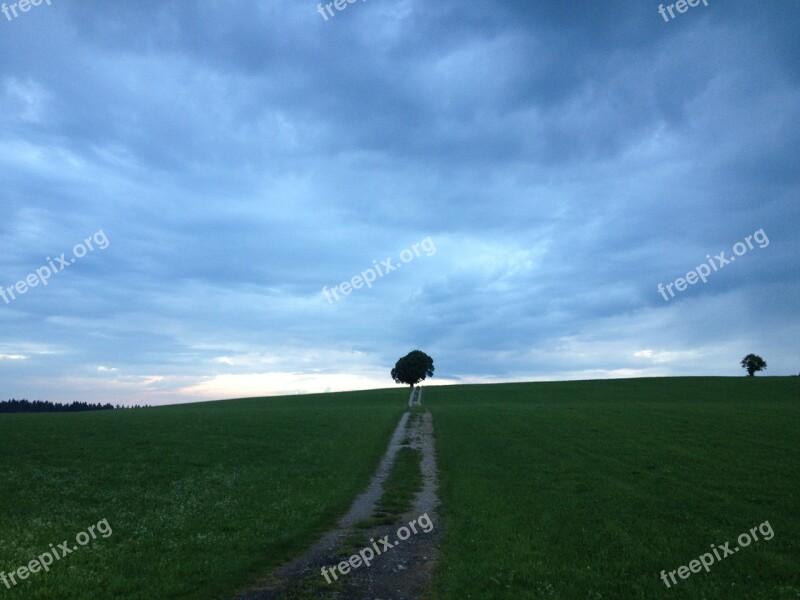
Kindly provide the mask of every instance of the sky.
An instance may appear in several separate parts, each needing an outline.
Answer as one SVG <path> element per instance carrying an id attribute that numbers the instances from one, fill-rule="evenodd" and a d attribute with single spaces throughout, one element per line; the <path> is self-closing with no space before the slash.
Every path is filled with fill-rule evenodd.
<path id="1" fill-rule="evenodd" d="M 148 404 L 390 387 L 394 361 L 415 348 L 434 358 L 433 384 L 707 375 L 744 376 L 739 361 L 750 352 L 764 356 L 768 375 L 800 374 L 800 242 L 800 45 L 800 2 L 706 1 L 682 9 L 652 1 L 472 2 L 445 0 L 357 0 L 327 7 L 308 0 L 44 0 L 36 6 L 5 2 L 0 28 L 0 398 Z"/>

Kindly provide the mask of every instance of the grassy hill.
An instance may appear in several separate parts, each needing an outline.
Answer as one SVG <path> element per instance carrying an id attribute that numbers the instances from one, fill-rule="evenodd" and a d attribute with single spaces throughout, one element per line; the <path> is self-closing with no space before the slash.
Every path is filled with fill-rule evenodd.
<path id="1" fill-rule="evenodd" d="M 11 572 L 67 539 L 73 547 L 76 534 L 105 518 L 114 533 L 97 539 L 55 562 L 48 573 L 35 573 L 10 590 L 0 583 L 0 597 L 9 599 L 220 598 L 296 553 L 336 521 L 369 480 L 407 400 L 407 390 L 397 390 L 239 400 L 144 409 L 73 414 L 0 414 L 0 571 Z"/>
<path id="2" fill-rule="evenodd" d="M 800 527 L 800 378 L 683 378 L 427 387 L 424 402 L 434 415 L 440 471 L 444 548 L 431 598 L 797 598 Z M 0 414 L 0 571 L 11 572 L 58 544 L 106 518 L 114 534 L 98 538 L 9 590 L 0 584 L 3 597 L 43 599 L 172 598 L 221 599 L 302 550 L 340 517 L 371 476 L 406 405 L 407 388 L 353 393 L 238 400 L 127 411 L 68 414 Z M 775 533 L 666 588 L 659 576 L 699 557 L 767 521 Z"/>

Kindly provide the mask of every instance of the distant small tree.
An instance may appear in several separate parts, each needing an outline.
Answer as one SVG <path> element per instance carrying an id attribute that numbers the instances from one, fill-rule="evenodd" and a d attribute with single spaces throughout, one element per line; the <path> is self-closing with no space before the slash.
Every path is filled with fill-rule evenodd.
<path id="1" fill-rule="evenodd" d="M 767 364 L 762 357 L 754 354 L 749 354 L 744 358 L 743 358 L 740 364 L 747 371 L 748 375 L 752 377 L 756 372 L 764 370 L 767 368 Z"/>
<path id="2" fill-rule="evenodd" d="M 412 387 L 427 377 L 432 377 L 434 372 L 433 360 L 430 356 L 419 350 L 414 350 L 405 356 L 399 359 L 391 372 L 391 376 L 396 383 L 408 384 Z"/>

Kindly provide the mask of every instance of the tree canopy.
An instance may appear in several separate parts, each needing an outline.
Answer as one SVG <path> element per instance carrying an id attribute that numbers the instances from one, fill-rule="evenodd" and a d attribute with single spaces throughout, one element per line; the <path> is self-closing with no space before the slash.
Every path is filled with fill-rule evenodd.
<path id="1" fill-rule="evenodd" d="M 755 372 L 767 369 L 767 364 L 762 357 L 754 354 L 748 354 L 740 363 L 742 367 L 746 369 L 748 376 L 754 376 Z"/>
<path id="2" fill-rule="evenodd" d="M 413 386 L 428 377 L 432 377 L 434 372 L 433 359 L 422 351 L 418 350 L 414 350 L 409 353 L 398 360 L 391 372 L 391 376 L 395 382 L 406 384 Z"/>

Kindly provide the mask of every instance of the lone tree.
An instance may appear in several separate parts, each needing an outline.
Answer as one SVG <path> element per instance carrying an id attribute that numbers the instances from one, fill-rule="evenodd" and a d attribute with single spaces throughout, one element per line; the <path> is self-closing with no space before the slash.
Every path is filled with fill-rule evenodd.
<path id="1" fill-rule="evenodd" d="M 408 384 L 412 387 L 427 377 L 432 377 L 434 372 L 433 360 L 430 356 L 419 350 L 414 350 L 398 360 L 391 372 L 392 379 L 398 383 Z"/>
<path id="2" fill-rule="evenodd" d="M 754 376 L 755 372 L 761 371 L 767 369 L 767 363 L 760 356 L 753 354 L 749 354 L 740 362 L 741 366 L 747 370 L 748 376 Z"/>

